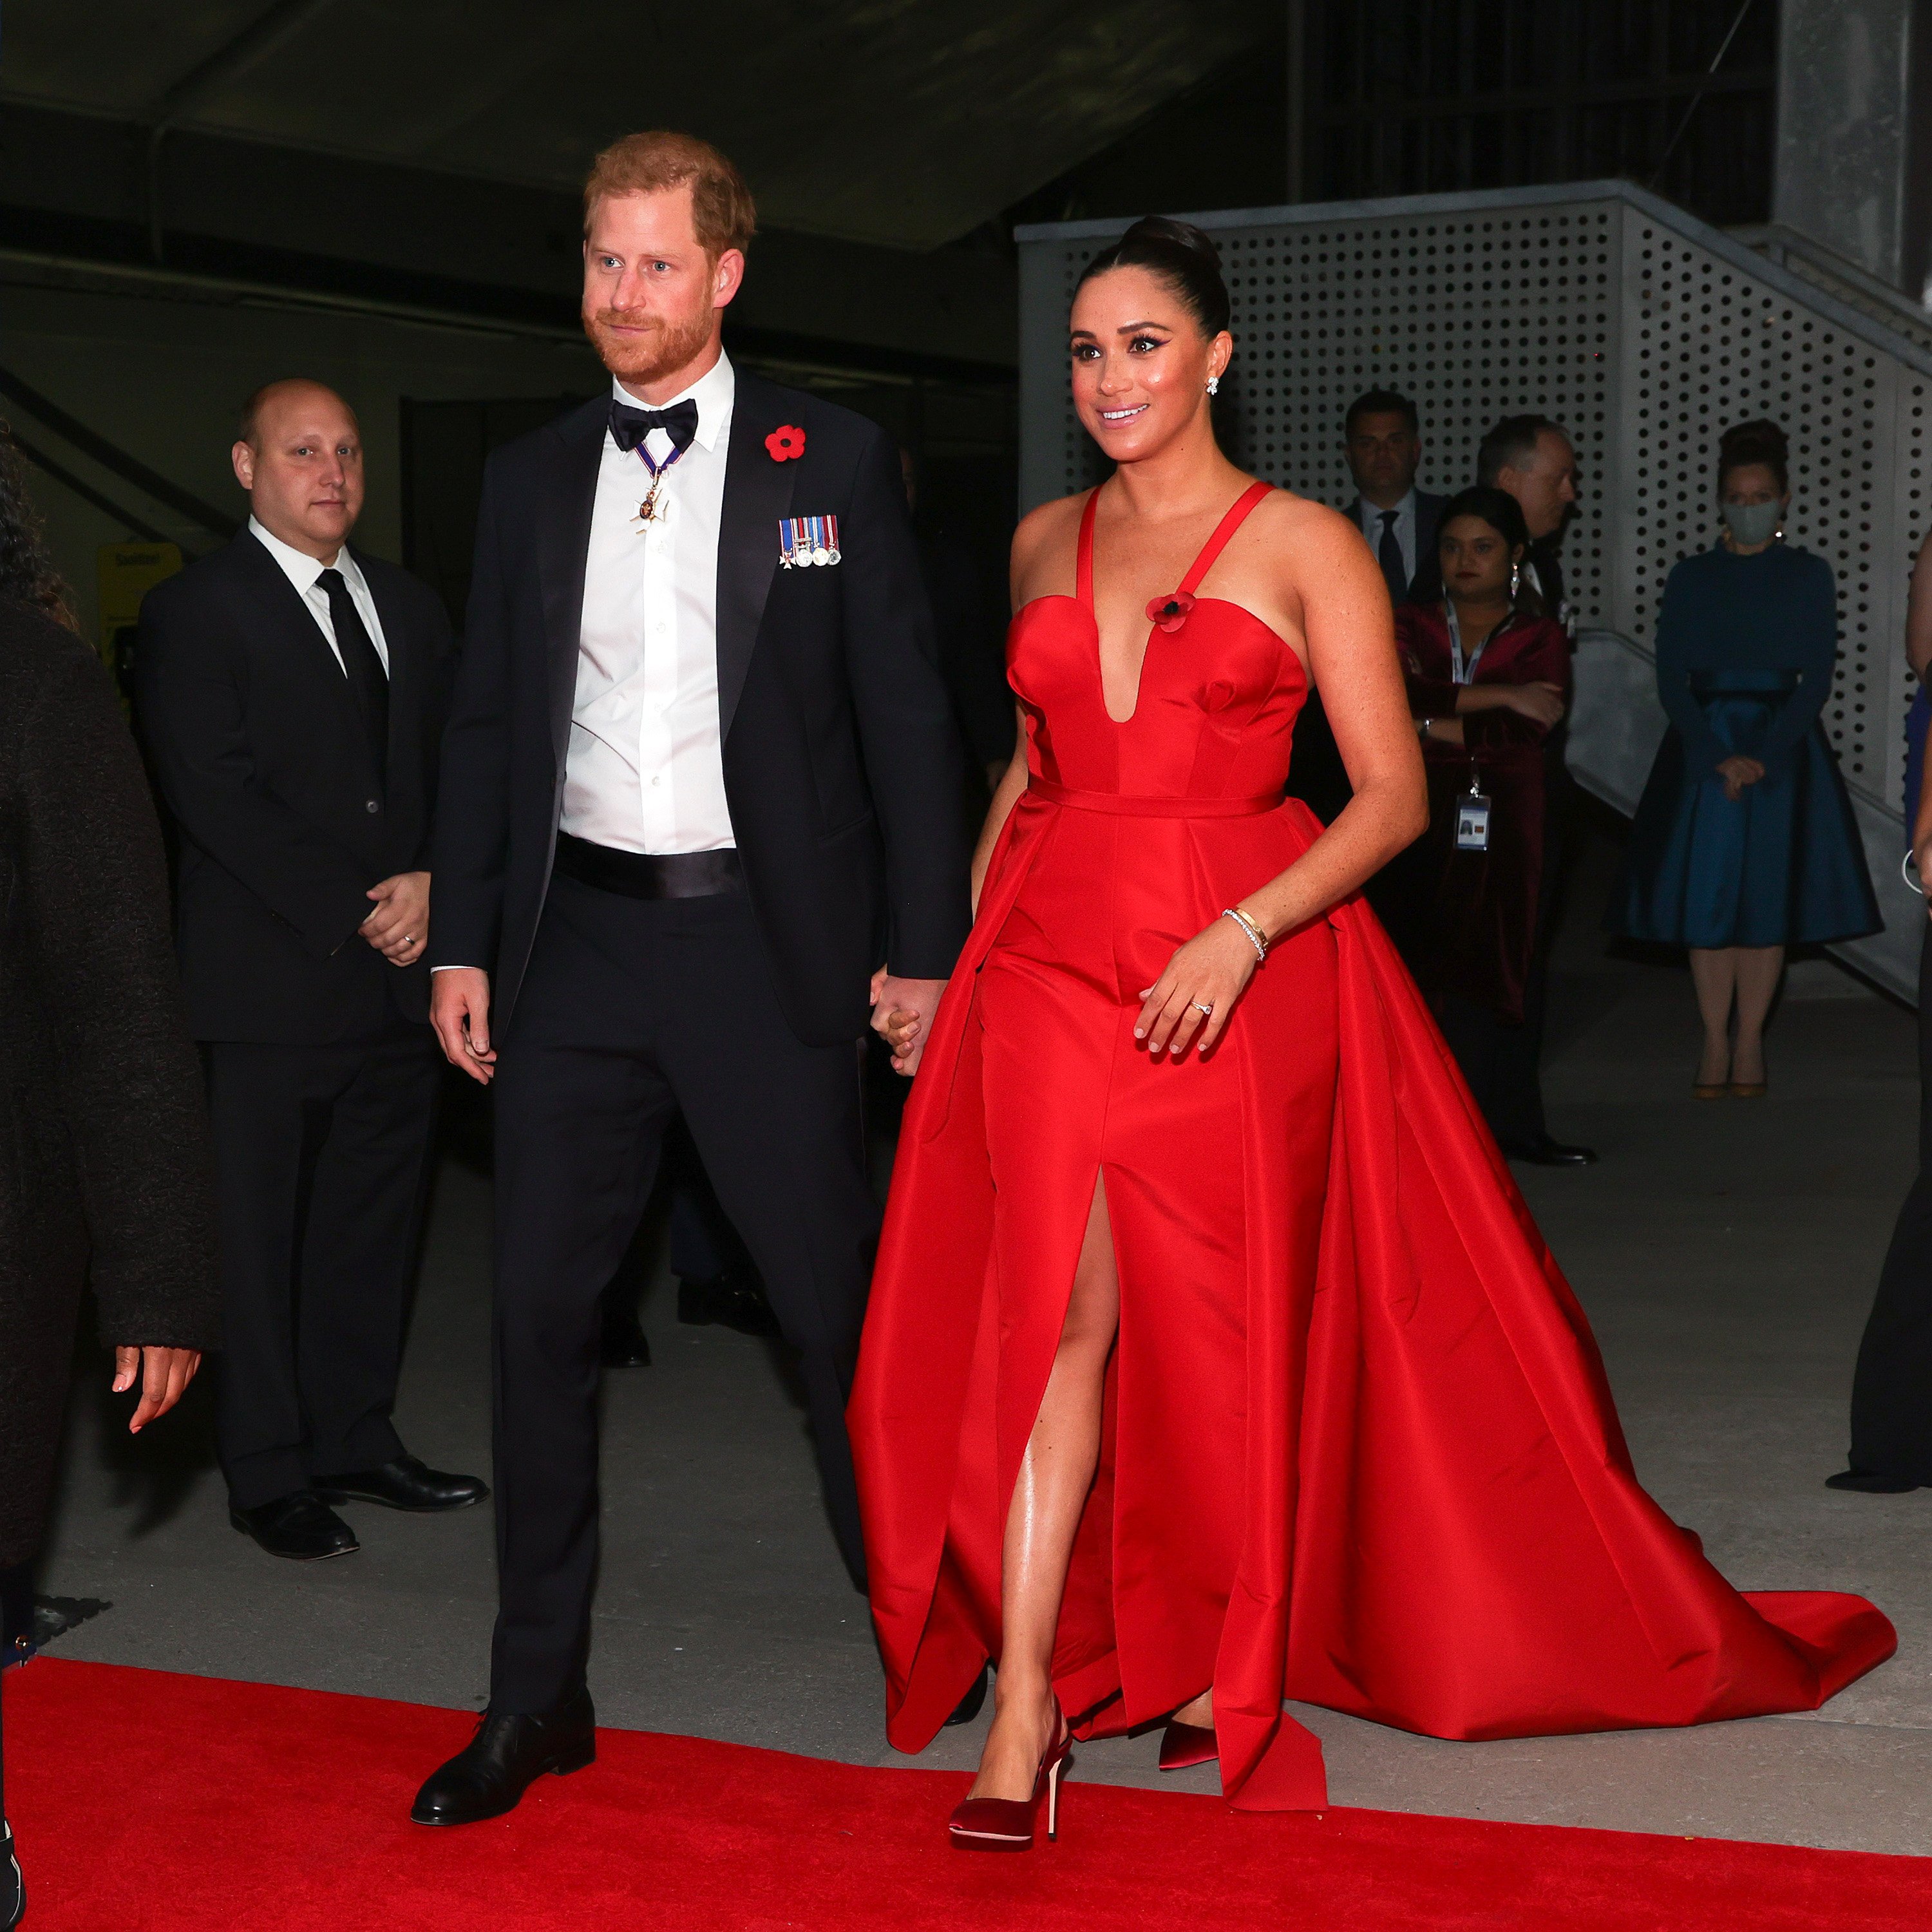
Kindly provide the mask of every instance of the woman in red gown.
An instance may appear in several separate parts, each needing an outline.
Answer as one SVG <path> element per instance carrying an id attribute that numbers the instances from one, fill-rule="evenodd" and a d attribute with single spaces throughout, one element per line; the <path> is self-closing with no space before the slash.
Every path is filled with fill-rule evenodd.
<path id="1" fill-rule="evenodd" d="M 1814 1707 L 1894 1648 L 1887 1620 L 1856 1597 L 1736 1594 L 1636 1484 L 1594 1342 L 1406 971 L 1356 891 L 1424 824 L 1424 783 L 1380 573 L 1343 518 L 1241 475 L 1216 447 L 1207 405 L 1233 349 L 1214 244 L 1186 225 L 1150 218 L 1094 260 L 1074 297 L 1072 380 L 1082 422 L 1118 467 L 1100 489 L 1036 510 L 1016 535 L 1009 665 L 1024 739 L 982 841 L 976 926 L 927 1037 L 896 1035 L 902 1065 L 915 1067 L 850 1416 L 894 1744 L 922 1749 L 991 1658 L 998 1664 L 995 1714 L 956 1844 L 1020 1849 L 1074 1734 L 1118 1733 L 1169 1717 L 1163 1762 L 1220 1759 L 1224 1792 L 1246 1809 L 1316 1808 L 1327 1802 L 1319 1742 L 1282 1709 L 1286 1696 L 1446 1738 L 1664 1726 Z M 1318 682 L 1355 795 L 1330 829 L 1283 793 L 1295 716 Z"/>

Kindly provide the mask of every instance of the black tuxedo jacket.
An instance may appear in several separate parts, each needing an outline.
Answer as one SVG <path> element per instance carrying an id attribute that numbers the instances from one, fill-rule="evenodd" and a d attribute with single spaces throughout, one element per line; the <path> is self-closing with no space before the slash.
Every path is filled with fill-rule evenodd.
<path id="1" fill-rule="evenodd" d="M 1417 490 L 1416 494 L 1414 568 L 1406 592 L 1408 601 L 1427 601 L 1440 597 L 1442 583 L 1438 542 L 1441 514 L 1449 499 L 1445 496 Z M 1359 530 L 1363 527 L 1363 502 L 1359 496 L 1347 506 L 1345 512 Z M 1371 550 L 1376 549 L 1376 539 L 1369 538 Z"/>
<path id="2" fill-rule="evenodd" d="M 936 979 L 950 974 L 970 923 L 962 752 L 943 683 L 895 446 L 863 416 L 738 370 L 729 440 L 718 562 L 717 656 L 724 782 L 742 869 L 781 1006 L 800 1038 L 816 1046 L 851 1041 L 866 1029 L 869 974 L 883 962 L 901 975 Z M 436 848 L 433 963 L 490 968 L 496 1028 L 512 1012 L 550 879 L 574 700 L 588 540 L 609 404 L 602 398 L 494 453 L 486 470 L 461 670 L 445 747 Z M 842 562 L 826 566 L 780 568 L 780 520 L 829 514 L 838 518 Z M 766 438 L 785 424 L 806 431 L 802 454 L 776 460 Z"/>
<path id="3" fill-rule="evenodd" d="M 435 594 L 406 572 L 355 550 L 377 608 L 390 662 L 387 783 L 379 778 L 346 676 L 320 626 L 268 550 L 247 530 L 149 592 L 142 603 L 133 672 L 136 717 L 163 800 L 179 832 L 176 941 L 194 1034 L 199 1040 L 317 1044 L 370 1036 L 400 1016 L 427 1018 L 427 966 L 392 967 L 356 931 L 373 908 L 365 893 L 385 877 L 428 867 L 438 759 L 454 658 L 448 617 Z"/>

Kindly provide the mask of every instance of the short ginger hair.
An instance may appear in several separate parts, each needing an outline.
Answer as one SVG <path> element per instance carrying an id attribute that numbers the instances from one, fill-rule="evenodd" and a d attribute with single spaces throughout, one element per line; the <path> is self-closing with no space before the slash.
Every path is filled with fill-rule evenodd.
<path id="1" fill-rule="evenodd" d="M 698 240 L 714 260 L 728 250 L 745 250 L 755 232 L 755 208 L 749 190 L 734 164 L 716 148 L 696 136 L 670 130 L 652 130 L 625 136 L 597 155 L 584 187 L 586 232 L 597 202 L 604 197 L 658 192 L 688 184 L 692 189 L 694 226 Z"/>

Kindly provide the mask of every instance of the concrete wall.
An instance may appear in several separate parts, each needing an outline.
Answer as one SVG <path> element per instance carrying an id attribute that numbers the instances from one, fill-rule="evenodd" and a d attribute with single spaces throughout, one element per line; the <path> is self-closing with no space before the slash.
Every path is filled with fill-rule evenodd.
<path id="1" fill-rule="evenodd" d="M 1932 113 L 1932 8 L 1924 0 L 1782 0 L 1776 173 L 1773 218 L 1833 249 L 1915 298 L 1922 294 L 1926 274 L 1926 138 Z"/>

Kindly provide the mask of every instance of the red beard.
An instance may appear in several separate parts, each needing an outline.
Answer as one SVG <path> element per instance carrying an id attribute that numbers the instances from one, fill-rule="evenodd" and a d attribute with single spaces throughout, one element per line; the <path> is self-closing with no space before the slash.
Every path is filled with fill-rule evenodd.
<path id="1" fill-rule="evenodd" d="M 711 320 L 708 314 L 681 326 L 641 311 L 604 308 L 584 315 L 584 330 L 609 372 L 622 382 L 641 385 L 657 380 L 685 367 L 697 356 L 710 337 Z M 614 323 L 643 329 L 647 332 L 634 335 L 618 334 L 612 327 Z"/>

